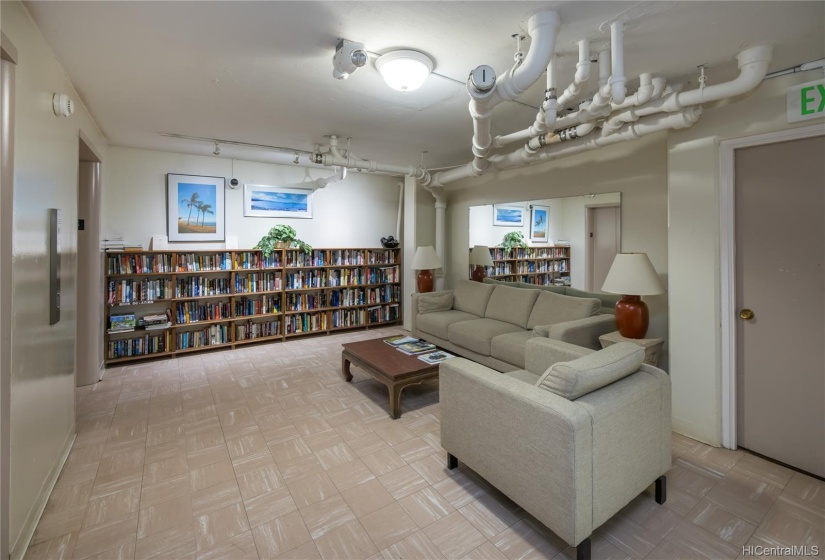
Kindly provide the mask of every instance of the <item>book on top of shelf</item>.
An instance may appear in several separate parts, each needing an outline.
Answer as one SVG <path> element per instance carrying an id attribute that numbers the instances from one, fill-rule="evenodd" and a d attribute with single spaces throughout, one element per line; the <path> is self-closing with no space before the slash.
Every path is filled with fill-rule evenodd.
<path id="1" fill-rule="evenodd" d="M 418 359 L 432 365 L 440 363 L 446 360 L 455 356 L 447 352 L 443 351 L 439 351 L 416 356 Z"/>
<path id="2" fill-rule="evenodd" d="M 146 331 L 163 330 L 170 328 L 172 326 L 171 322 L 163 322 L 165 323 L 151 324 L 147 324 L 144 328 Z"/>
<path id="3" fill-rule="evenodd" d="M 419 342 L 418 338 L 403 335 L 399 335 L 385 339 L 384 338 L 384 342 L 392 346 L 396 347 L 408 343 Z"/>
<path id="4" fill-rule="evenodd" d="M 406 354 L 410 355 L 414 355 L 432 351 L 436 349 L 436 346 L 434 344 L 428 343 L 421 341 L 411 343 L 407 343 L 397 347 L 398 350 Z"/>

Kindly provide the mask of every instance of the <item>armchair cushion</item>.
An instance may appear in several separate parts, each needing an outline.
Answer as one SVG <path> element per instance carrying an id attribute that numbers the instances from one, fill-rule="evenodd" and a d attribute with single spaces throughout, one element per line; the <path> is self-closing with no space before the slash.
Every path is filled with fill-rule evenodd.
<path id="1" fill-rule="evenodd" d="M 521 368 L 525 368 L 526 342 L 532 338 L 532 331 L 520 331 L 499 335 L 493 338 L 491 342 L 491 356 L 505 362 L 512 364 Z"/>
<path id="2" fill-rule="evenodd" d="M 574 400 L 619 380 L 637 371 L 641 365 L 644 358 L 644 349 L 637 344 L 623 342 L 569 362 L 559 362 L 549 367 L 536 384 L 540 388 L 552 392 L 569 400 Z"/>
<path id="3" fill-rule="evenodd" d="M 593 298 L 583 298 L 560 295 L 547 291 L 543 291 L 536 300 L 527 323 L 527 328 L 531 329 L 539 325 L 550 325 L 585 318 L 598 314 L 601 306 L 600 300 Z"/>
<path id="4" fill-rule="evenodd" d="M 443 292 L 445 293 L 433 294 L 427 294 L 421 295 L 418 299 L 418 313 L 423 314 L 442 311 L 447 311 L 452 309 L 454 298 L 453 294 L 450 292 Z"/>
<path id="5" fill-rule="evenodd" d="M 488 302 L 485 312 L 485 317 L 514 324 L 526 330 L 529 317 L 539 294 L 539 290 L 515 288 L 506 286 L 496 286 Z"/>
<path id="6" fill-rule="evenodd" d="M 453 309 L 472 314 L 478 317 L 484 317 L 488 302 L 496 286 L 467 280 L 459 282 L 453 291 L 454 298 Z"/>

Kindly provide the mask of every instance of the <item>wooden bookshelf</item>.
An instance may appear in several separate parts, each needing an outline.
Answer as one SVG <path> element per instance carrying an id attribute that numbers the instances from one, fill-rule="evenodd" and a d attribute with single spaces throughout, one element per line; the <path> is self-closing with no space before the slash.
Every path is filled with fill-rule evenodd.
<path id="1" fill-rule="evenodd" d="M 147 330 L 139 327 L 130 332 L 104 333 L 104 348 L 106 365 L 221 348 L 230 348 L 256 342 L 277 342 L 304 335 L 328 334 L 342 330 L 399 324 L 401 320 L 401 249 L 367 248 L 328 248 L 305 254 L 296 249 L 277 249 L 266 259 L 259 250 L 207 251 L 109 251 L 103 253 L 103 268 L 105 276 L 105 324 L 109 326 L 111 316 L 134 312 L 137 320 L 148 314 L 170 313 L 172 326 L 164 330 Z"/>
<path id="2" fill-rule="evenodd" d="M 521 282 L 538 285 L 570 285 L 570 246 L 554 246 L 550 247 L 529 247 L 525 249 L 518 248 L 509 250 L 502 247 L 489 247 L 493 263 L 493 267 L 486 267 L 488 277 L 509 282 Z M 469 275 L 470 279 L 475 266 L 470 264 Z"/>

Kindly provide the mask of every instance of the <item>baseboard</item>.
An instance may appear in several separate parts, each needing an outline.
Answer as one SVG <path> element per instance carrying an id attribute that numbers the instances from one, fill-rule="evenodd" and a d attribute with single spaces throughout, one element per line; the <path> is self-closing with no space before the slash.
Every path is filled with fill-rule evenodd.
<path id="1" fill-rule="evenodd" d="M 10 556 L 10 560 L 22 560 L 25 554 L 54 487 L 71 450 L 76 437 L 76 426 L 73 425 L 53 466 L 45 480 L 38 496 L 16 540 L 13 544 Z"/>
<path id="2" fill-rule="evenodd" d="M 715 447 L 721 447 L 722 444 L 720 434 L 707 434 L 707 429 L 698 426 L 694 423 L 686 420 L 672 417 L 672 430 L 687 437 Z"/>

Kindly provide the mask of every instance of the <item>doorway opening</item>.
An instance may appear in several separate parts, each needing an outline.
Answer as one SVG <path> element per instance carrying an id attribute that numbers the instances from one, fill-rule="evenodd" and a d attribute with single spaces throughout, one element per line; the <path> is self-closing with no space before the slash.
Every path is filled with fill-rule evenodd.
<path id="1" fill-rule="evenodd" d="M 621 207 L 617 204 L 598 204 L 585 206 L 586 216 L 585 220 L 587 236 L 585 247 L 586 254 L 585 256 L 586 270 L 585 291 L 600 292 L 605 279 L 617 253 L 621 252 Z"/>

